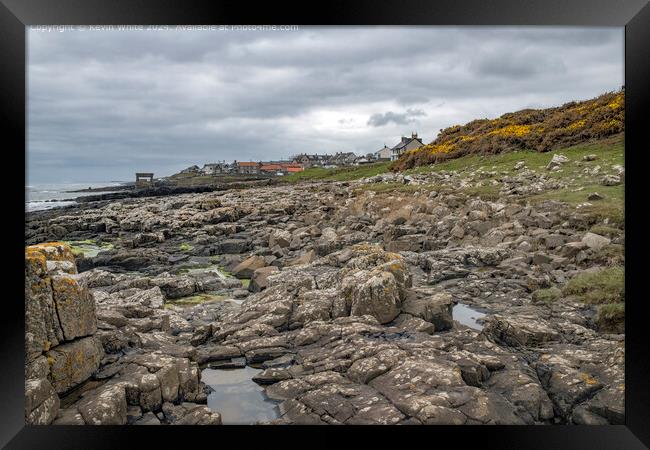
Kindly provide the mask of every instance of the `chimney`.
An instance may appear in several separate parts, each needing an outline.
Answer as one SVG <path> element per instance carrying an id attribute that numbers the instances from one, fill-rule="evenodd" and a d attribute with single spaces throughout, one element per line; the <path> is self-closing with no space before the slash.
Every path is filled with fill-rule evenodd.
<path id="1" fill-rule="evenodd" d="M 414 139 L 416 139 L 418 137 L 417 133 L 412 133 L 412 136 L 410 136 Z"/>

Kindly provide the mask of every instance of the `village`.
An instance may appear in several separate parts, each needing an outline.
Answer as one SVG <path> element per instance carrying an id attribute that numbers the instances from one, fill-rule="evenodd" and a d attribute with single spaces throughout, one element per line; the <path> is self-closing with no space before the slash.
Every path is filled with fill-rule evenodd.
<path id="1" fill-rule="evenodd" d="M 360 156 L 353 152 L 337 152 L 333 154 L 309 154 L 303 153 L 293 156 L 290 160 L 268 161 L 234 161 L 230 162 L 224 161 L 213 163 L 206 163 L 201 167 L 194 165 L 182 170 L 180 174 L 191 174 L 207 176 L 232 175 L 259 175 L 282 176 L 315 167 L 324 168 L 333 168 L 377 163 L 397 160 L 404 152 L 416 149 L 424 145 L 422 140 L 417 133 L 411 133 L 410 137 L 402 136 L 399 142 L 392 147 L 385 146 L 377 151 Z"/>

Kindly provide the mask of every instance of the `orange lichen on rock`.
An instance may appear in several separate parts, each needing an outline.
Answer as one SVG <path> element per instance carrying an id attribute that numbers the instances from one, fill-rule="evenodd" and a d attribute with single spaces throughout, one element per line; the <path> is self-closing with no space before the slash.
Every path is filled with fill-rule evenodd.
<path id="1" fill-rule="evenodd" d="M 42 243 L 26 247 L 26 255 L 30 255 L 41 254 L 46 260 L 53 261 L 69 261 L 74 263 L 75 259 L 71 247 L 67 244 L 55 241 L 55 242 Z"/>

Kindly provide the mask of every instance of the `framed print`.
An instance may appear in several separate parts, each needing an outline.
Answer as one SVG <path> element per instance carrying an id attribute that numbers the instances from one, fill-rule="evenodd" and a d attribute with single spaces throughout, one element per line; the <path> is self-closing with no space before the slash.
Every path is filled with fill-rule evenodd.
<path id="1" fill-rule="evenodd" d="M 643 1 L 607 2 L 325 2 L 310 9 L 289 3 L 253 6 L 228 2 L 22 2 L 2 0 L 3 119 L 14 142 L 4 152 L 16 159 L 6 164 L 7 188 L 16 192 L 24 181 L 24 196 L 7 194 L 10 254 L 6 282 L 18 291 L 5 301 L 2 444 L 9 448 L 114 448 L 143 438 L 155 446 L 233 435 L 287 435 L 286 442 L 313 443 L 312 435 L 332 430 L 406 439 L 447 439 L 502 448 L 648 448 L 647 341 L 641 279 L 643 150 L 647 105 L 649 7 Z M 20 292 L 19 254 L 24 254 L 24 292 Z"/>

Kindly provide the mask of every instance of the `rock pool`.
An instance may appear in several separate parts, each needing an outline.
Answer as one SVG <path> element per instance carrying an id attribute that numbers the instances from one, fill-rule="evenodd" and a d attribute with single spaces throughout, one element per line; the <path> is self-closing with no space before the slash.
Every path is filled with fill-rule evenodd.
<path id="1" fill-rule="evenodd" d="M 253 382 L 252 377 L 258 374 L 262 370 L 248 366 L 240 369 L 215 369 L 207 368 L 202 371 L 201 380 L 215 390 L 208 397 L 208 408 L 221 413 L 223 425 L 252 424 L 273 420 L 279 417 L 278 403 L 268 399 L 264 393 L 264 388 Z"/>

